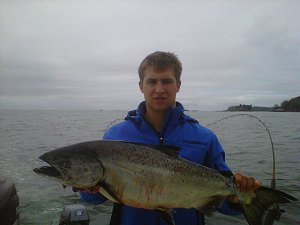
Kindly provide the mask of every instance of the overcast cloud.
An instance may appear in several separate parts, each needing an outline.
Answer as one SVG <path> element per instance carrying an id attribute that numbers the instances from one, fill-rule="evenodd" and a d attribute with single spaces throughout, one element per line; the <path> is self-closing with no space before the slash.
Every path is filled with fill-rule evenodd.
<path id="1" fill-rule="evenodd" d="M 0 0 L 0 109 L 133 109 L 143 97 L 138 88 L 137 66 L 145 56 L 157 50 L 176 52 L 183 64 L 182 85 L 178 98 L 188 109 L 211 110 L 222 110 L 231 105 L 241 104 L 249 104 L 261 106 L 270 106 L 300 95 L 300 1 L 240 1 L 236 0 L 204 1 L 187 0 L 183 1 L 114 0 L 110 1 L 64 0 L 28 0 L 24 1 Z"/>

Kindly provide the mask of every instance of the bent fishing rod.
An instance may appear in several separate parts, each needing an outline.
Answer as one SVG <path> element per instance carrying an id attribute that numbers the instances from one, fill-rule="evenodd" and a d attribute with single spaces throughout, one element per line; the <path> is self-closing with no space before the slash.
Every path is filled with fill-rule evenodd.
<path id="1" fill-rule="evenodd" d="M 245 113 L 241 113 L 239 114 L 231 115 L 220 119 L 211 123 L 207 124 L 208 127 L 217 123 L 224 120 L 235 117 L 242 116 L 247 116 L 256 120 L 263 125 L 268 134 L 271 146 L 273 162 L 272 163 L 272 172 L 271 187 L 272 189 L 276 189 L 276 165 L 275 156 L 274 145 L 272 137 L 270 132 L 268 128 L 264 122 L 262 120 L 255 116 L 250 114 Z M 268 211 L 266 214 L 265 218 L 264 225 L 273 225 L 274 221 L 274 220 L 279 221 L 280 219 L 281 214 L 285 212 L 285 211 L 280 209 L 279 206 L 280 205 L 276 205 L 272 208 L 268 209 Z"/>

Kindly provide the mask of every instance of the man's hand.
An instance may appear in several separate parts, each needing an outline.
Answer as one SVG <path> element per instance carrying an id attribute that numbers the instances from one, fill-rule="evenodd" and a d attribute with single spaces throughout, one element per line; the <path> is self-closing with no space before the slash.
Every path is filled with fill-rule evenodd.
<path id="1" fill-rule="evenodd" d="M 236 186 L 240 189 L 240 191 L 244 193 L 253 191 L 257 189 L 261 186 L 261 182 L 258 181 L 253 177 L 246 176 L 239 173 L 235 173 L 237 174 L 234 174 L 234 178 Z M 236 195 L 232 195 L 227 197 L 228 200 L 234 203 L 238 203 L 239 201 L 238 197 Z"/>
<path id="2" fill-rule="evenodd" d="M 95 193 L 99 192 L 100 187 L 96 185 L 97 186 L 95 186 L 88 188 L 80 188 L 72 187 L 72 189 L 74 192 L 78 192 L 78 191 L 82 192 L 86 192 Z"/>
<path id="3" fill-rule="evenodd" d="M 261 186 L 261 182 L 258 181 L 253 177 L 246 176 L 239 173 L 235 173 L 237 174 L 234 174 L 235 183 L 238 188 L 239 188 L 241 192 L 246 193 L 244 192 L 249 192 L 253 191 L 257 189 Z"/>

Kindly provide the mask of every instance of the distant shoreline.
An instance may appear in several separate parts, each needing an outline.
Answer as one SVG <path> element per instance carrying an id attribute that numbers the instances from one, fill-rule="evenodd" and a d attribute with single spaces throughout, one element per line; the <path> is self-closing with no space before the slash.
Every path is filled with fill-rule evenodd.
<path id="1" fill-rule="evenodd" d="M 244 111 L 242 112 L 249 111 L 260 111 L 279 112 L 300 112 L 300 96 L 296 96 L 298 97 L 291 98 L 290 100 L 286 100 L 282 102 L 280 106 L 276 104 L 272 107 L 258 106 L 254 106 L 245 104 L 241 104 L 233 106 L 228 107 L 228 109 L 224 111 L 236 112 L 237 111 Z"/>

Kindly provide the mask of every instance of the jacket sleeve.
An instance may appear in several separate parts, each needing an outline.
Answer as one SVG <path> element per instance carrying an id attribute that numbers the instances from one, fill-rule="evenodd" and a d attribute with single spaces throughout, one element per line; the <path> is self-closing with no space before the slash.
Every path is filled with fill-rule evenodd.
<path id="1" fill-rule="evenodd" d="M 80 192 L 79 191 L 80 195 L 80 196 L 82 200 L 91 204 L 95 204 L 95 205 L 104 203 L 107 199 L 108 198 L 106 198 L 102 195 L 99 193 Z"/>
<path id="2" fill-rule="evenodd" d="M 208 156 L 208 166 L 212 168 L 220 171 L 226 176 L 231 176 L 233 175 L 228 165 L 226 164 L 225 159 L 225 153 L 218 139 L 215 134 L 212 134 L 212 137 L 209 145 Z M 220 213 L 228 215 L 238 215 L 242 213 L 241 208 L 238 204 L 236 204 L 232 203 L 225 199 L 222 205 L 218 210 Z"/>

